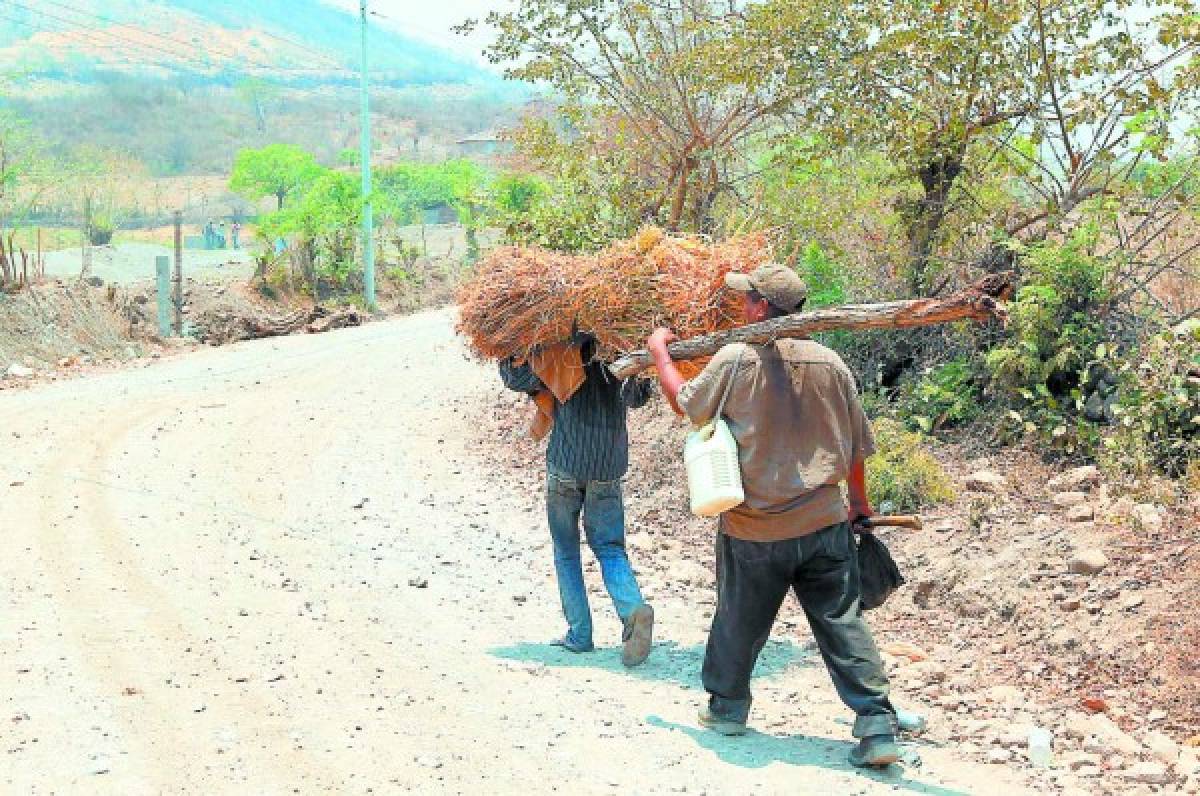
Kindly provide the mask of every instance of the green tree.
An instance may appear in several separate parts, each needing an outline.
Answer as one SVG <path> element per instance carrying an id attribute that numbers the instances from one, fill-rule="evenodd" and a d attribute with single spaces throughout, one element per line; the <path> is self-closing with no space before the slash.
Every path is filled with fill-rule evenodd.
<path id="1" fill-rule="evenodd" d="M 491 187 L 492 203 L 503 216 L 527 214 L 539 200 L 544 198 L 548 190 L 545 180 L 535 175 L 512 172 L 508 172 L 499 176 Z"/>
<path id="2" fill-rule="evenodd" d="M 273 195 L 277 201 L 277 209 L 282 210 L 287 197 L 321 174 L 322 170 L 312 154 L 295 145 L 273 144 L 260 149 L 243 149 L 236 156 L 230 182 L 230 190 L 254 200 Z"/>
<path id="3" fill-rule="evenodd" d="M 267 240 L 282 238 L 292 241 L 291 248 L 298 256 L 295 265 L 305 288 L 317 295 L 323 282 L 342 288 L 357 269 L 355 255 L 363 203 L 360 182 L 352 175 L 317 167 L 287 206 L 259 220 L 260 235 Z"/>
<path id="4" fill-rule="evenodd" d="M 726 38 L 739 14 L 735 4 L 718 0 L 680 0 L 671 3 L 617 2 L 610 0 L 521 0 L 516 10 L 490 13 L 487 21 L 500 32 L 487 54 L 494 63 L 507 64 L 509 77 L 549 84 L 562 95 L 565 130 L 555 130 L 563 145 L 607 158 L 612 150 L 623 150 L 636 178 L 623 184 L 628 193 L 620 200 L 642 219 L 661 219 L 671 228 L 709 229 L 715 204 L 736 176 L 741 148 L 792 100 L 788 92 L 749 91 L 724 79 L 711 79 L 707 61 L 711 48 Z M 557 171 L 559 164 L 551 158 L 541 159 L 547 170 Z M 541 155 L 553 155 L 554 148 L 542 148 Z"/>
<path id="5" fill-rule="evenodd" d="M 1171 116 L 1195 100 L 1194 59 L 1200 31 L 1195 0 L 1137 6 L 1126 0 L 1067 0 L 1054 4 L 1024 0 L 890 0 L 877 3 L 815 0 L 767 0 L 749 7 L 720 55 L 706 60 L 728 80 L 753 92 L 774 92 L 795 98 L 792 108 L 805 126 L 832 146 L 880 148 L 912 182 L 914 191 L 902 203 L 908 246 L 908 286 L 914 294 L 936 290 L 944 276 L 938 254 L 950 226 L 947 220 L 968 210 L 981 211 L 1002 235 L 1043 234 L 1046 227 L 1092 197 L 1109 193 L 1146 157 L 1164 152 L 1172 139 Z M 1022 184 L 995 208 L 980 201 L 979 190 L 999 165 Z M 1131 12 L 1145 17 L 1129 25 Z"/>
<path id="6" fill-rule="evenodd" d="M 382 201 L 381 215 L 392 219 L 398 224 L 420 224 L 424 240 L 425 215 L 427 211 L 447 206 L 454 210 L 459 221 L 467 230 L 469 246 L 473 241 L 481 220 L 480 213 L 484 200 L 483 192 L 488 175 L 482 167 L 468 159 L 452 159 L 439 164 L 403 162 L 377 171 L 377 179 Z"/>

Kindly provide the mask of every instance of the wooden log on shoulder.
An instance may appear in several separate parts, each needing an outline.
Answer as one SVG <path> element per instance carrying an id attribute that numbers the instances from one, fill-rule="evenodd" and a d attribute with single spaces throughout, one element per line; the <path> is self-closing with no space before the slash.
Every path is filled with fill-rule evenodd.
<path id="1" fill-rule="evenodd" d="M 735 342 L 761 344 L 783 338 L 798 338 L 832 330 L 898 329 L 926 326 L 965 320 L 983 322 L 991 320 L 1005 321 L 1007 317 L 1002 302 L 1012 295 L 1014 277 L 1010 272 L 988 276 L 966 289 L 946 298 L 921 299 L 846 306 L 799 313 L 712 334 L 672 343 L 668 349 L 674 360 L 686 360 L 712 356 L 724 346 Z M 608 366 L 617 378 L 627 378 L 654 366 L 649 351 L 639 350 L 623 356 Z"/>

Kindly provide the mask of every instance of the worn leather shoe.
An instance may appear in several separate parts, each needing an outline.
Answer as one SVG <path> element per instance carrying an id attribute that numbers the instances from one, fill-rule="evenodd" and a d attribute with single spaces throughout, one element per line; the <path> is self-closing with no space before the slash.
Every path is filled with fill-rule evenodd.
<path id="1" fill-rule="evenodd" d="M 899 748 L 895 741 L 894 735 L 873 735 L 862 738 L 859 743 L 850 753 L 849 760 L 852 765 L 860 767 L 875 766 L 885 766 L 899 761 L 900 755 Z"/>
<path id="2" fill-rule="evenodd" d="M 627 667 L 639 665 L 647 659 L 652 646 L 654 611 L 648 604 L 643 604 L 633 611 L 626 624 L 623 640 L 622 663 Z"/>
<path id="3" fill-rule="evenodd" d="M 698 711 L 698 721 L 702 726 L 727 736 L 735 736 L 744 735 L 748 730 L 746 722 L 740 722 L 713 714 L 709 707 L 705 705 Z"/>

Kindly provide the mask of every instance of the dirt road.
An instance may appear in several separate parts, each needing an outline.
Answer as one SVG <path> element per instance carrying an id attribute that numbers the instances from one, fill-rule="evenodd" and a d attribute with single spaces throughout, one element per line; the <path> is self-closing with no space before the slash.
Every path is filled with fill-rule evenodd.
<path id="1" fill-rule="evenodd" d="M 694 720 L 704 622 L 689 603 L 659 602 L 659 643 L 646 666 L 628 673 L 620 667 L 616 620 L 598 612 L 598 653 L 574 657 L 542 643 L 561 630 L 542 518 L 491 478 L 465 429 L 474 403 L 495 398 L 495 374 L 466 361 L 452 335 L 449 314 L 434 313 L 327 335 L 281 339 L 206 351 L 151 367 L 0 395 L 0 752 L 0 791 L 7 793 L 616 793 L 1009 794 L 1024 792 L 1017 769 L 960 763 L 949 749 L 915 746 L 923 765 L 866 776 L 846 766 L 850 727 L 804 637 L 772 640 L 758 671 L 755 735 L 728 740 L 699 730 Z"/>

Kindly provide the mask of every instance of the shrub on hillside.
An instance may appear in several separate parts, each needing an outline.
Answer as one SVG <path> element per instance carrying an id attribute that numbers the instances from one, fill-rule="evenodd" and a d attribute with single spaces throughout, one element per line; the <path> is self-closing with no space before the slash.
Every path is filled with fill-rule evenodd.
<path id="1" fill-rule="evenodd" d="M 1034 437 L 1050 451 L 1091 458 L 1100 439 L 1097 428 L 1084 411 L 1098 386 L 1095 376 L 1103 373 L 1113 352 L 1104 323 L 1112 294 L 1109 279 L 1113 264 L 1093 253 L 1097 232 L 1094 226 L 1084 225 L 1066 242 L 1045 242 L 1020 250 L 1024 282 L 1010 306 L 1009 338 L 986 354 L 983 361 L 990 394 L 1007 412 L 997 427 L 998 438 Z"/>
<path id="2" fill-rule="evenodd" d="M 958 359 L 927 369 L 916 381 L 906 384 L 901 393 L 900 402 L 910 429 L 929 433 L 940 428 L 957 426 L 975 419 L 980 413 L 979 394 L 971 364 L 965 359 Z"/>
<path id="3" fill-rule="evenodd" d="M 1145 343 L 1135 356 L 1129 358 L 1120 368 L 1121 384 L 1120 398 L 1114 410 L 1118 420 L 1116 432 L 1106 441 L 1107 456 L 1118 464 L 1139 473 L 1157 471 L 1175 477 L 1185 476 L 1200 463 L 1200 320 L 1191 320 L 1174 329 L 1160 333 Z"/>
<path id="4" fill-rule="evenodd" d="M 919 434 L 907 431 L 896 421 L 887 418 L 877 420 L 874 425 L 878 452 L 867 461 L 867 493 L 876 506 L 889 501 L 896 512 L 913 512 L 952 500 L 955 496 L 949 476 L 925 445 L 924 438 Z"/>
<path id="5" fill-rule="evenodd" d="M 1025 249 L 1022 259 L 1025 280 L 1010 308 L 1010 339 L 989 352 L 985 360 L 993 389 L 1002 396 L 1014 400 L 1037 401 L 1047 397 L 1060 404 L 1080 384 L 1081 376 L 1103 336 L 1100 313 L 1108 298 L 1106 282 L 1108 264 L 1088 251 L 1090 241 L 1085 233 L 1066 243 L 1044 243 Z"/>

